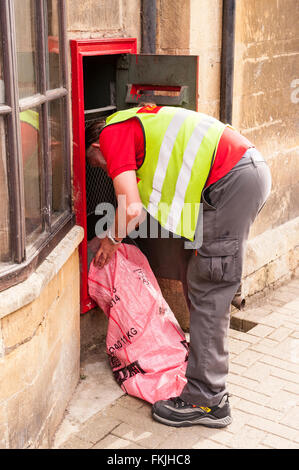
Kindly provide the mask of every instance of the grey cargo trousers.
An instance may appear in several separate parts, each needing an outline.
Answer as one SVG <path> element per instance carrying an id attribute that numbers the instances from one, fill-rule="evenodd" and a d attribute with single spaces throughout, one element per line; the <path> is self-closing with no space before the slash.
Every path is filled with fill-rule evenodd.
<path id="1" fill-rule="evenodd" d="M 199 405 L 211 407 L 217 405 L 226 392 L 226 382 L 228 371 L 228 330 L 230 318 L 230 304 L 241 282 L 243 260 L 250 227 L 270 194 L 271 184 L 271 177 L 269 168 L 257 150 L 253 148 L 247 151 L 237 165 L 225 176 L 204 190 L 202 195 L 203 211 L 203 242 L 196 256 L 194 251 L 189 261 L 187 273 L 187 281 L 190 304 L 190 348 L 186 376 L 188 381 L 180 396 L 184 401 Z"/>

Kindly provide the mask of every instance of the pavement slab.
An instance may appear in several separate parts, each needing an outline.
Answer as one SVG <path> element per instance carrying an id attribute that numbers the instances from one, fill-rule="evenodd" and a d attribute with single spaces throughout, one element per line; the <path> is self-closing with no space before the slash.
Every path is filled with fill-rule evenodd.
<path id="1" fill-rule="evenodd" d="M 264 307 L 252 305 L 236 315 L 244 324 L 253 326 L 247 331 L 229 330 L 230 369 L 228 379 L 228 388 L 232 396 L 230 400 L 232 411 L 233 421 L 231 425 L 223 429 L 212 429 L 201 426 L 194 426 L 187 428 L 175 428 L 161 424 L 153 420 L 151 414 L 151 405 L 137 398 L 124 394 L 114 379 L 106 359 L 104 343 L 98 347 L 97 355 L 93 354 L 91 358 L 85 357 L 82 366 L 82 378 L 66 411 L 64 419 L 56 433 L 52 448 L 57 449 L 249 449 L 299 449 L 299 279 L 295 278 L 263 299 Z M 235 326 L 239 322 L 231 322 Z"/>

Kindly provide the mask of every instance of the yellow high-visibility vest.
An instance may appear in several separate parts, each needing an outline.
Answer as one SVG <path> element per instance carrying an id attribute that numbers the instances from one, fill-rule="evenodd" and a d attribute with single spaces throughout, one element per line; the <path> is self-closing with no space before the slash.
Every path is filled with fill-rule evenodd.
<path id="1" fill-rule="evenodd" d="M 39 131 L 39 114 L 35 111 L 31 110 L 27 110 L 20 113 L 20 119 L 21 121 L 29 124 L 33 127 L 38 131 Z"/>
<path id="2" fill-rule="evenodd" d="M 138 118 L 144 130 L 145 142 L 145 156 L 143 164 L 136 172 L 139 179 L 138 186 L 141 200 L 146 210 L 166 229 L 173 233 L 193 241 L 198 217 L 202 191 L 208 178 L 220 137 L 227 126 L 216 119 L 205 114 L 181 108 L 163 106 L 150 113 L 150 109 L 142 108 L 133 108 L 117 112 L 107 118 L 107 125 L 112 125 L 133 118 Z"/>

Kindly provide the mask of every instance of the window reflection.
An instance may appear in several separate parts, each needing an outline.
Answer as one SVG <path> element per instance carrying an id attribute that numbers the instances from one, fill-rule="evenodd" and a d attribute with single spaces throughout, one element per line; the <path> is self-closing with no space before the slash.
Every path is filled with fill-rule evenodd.
<path id="1" fill-rule="evenodd" d="M 36 63 L 37 58 L 36 37 L 36 27 L 34 1 L 32 0 L 14 0 L 15 14 L 16 37 L 17 59 L 19 90 L 19 97 L 22 98 L 27 97 L 37 92 Z"/>
<path id="2" fill-rule="evenodd" d="M 4 85 L 3 70 L 3 66 L 2 39 L 1 22 L 0 24 L 0 104 L 6 103 L 5 102 L 5 94 Z"/>
<path id="3" fill-rule="evenodd" d="M 41 126 L 39 109 L 37 108 L 20 112 L 21 132 L 22 153 L 24 172 L 25 208 L 26 231 L 27 243 L 33 241 L 34 236 L 40 234 L 41 228 L 41 209 L 40 166 L 40 130 Z"/>
<path id="4" fill-rule="evenodd" d="M 47 28 L 48 34 L 48 61 L 47 65 L 48 71 L 48 75 L 47 80 L 49 89 L 57 88 L 61 86 L 60 54 L 59 43 L 59 28 L 58 5 L 58 0 L 47 0 L 48 18 Z"/>
<path id="5" fill-rule="evenodd" d="M 65 126 L 63 118 L 64 99 L 49 102 L 50 142 L 50 146 L 52 166 L 52 209 L 54 218 L 66 209 L 66 199 L 65 176 L 65 164 L 63 148 L 64 148 L 64 132 L 63 130 Z"/>
<path id="6" fill-rule="evenodd" d="M 6 151 L 6 147 L 5 128 L 4 119 L 0 117 L 0 262 L 5 262 L 9 261 L 10 255 L 10 233 L 9 210 L 9 200 L 7 178 Z"/>

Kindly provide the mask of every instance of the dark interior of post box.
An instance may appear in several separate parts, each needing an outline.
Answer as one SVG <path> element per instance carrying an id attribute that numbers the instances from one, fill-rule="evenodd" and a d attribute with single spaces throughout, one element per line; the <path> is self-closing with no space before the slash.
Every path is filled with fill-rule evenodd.
<path id="1" fill-rule="evenodd" d="M 83 58 L 84 96 L 84 104 L 85 124 L 88 125 L 95 121 L 106 117 L 116 111 L 116 63 L 118 55 L 103 55 L 99 56 L 88 56 Z M 102 202 L 109 202 L 116 205 L 114 191 L 112 181 L 105 173 L 102 169 L 91 167 L 86 161 L 86 193 L 87 235 L 89 241 L 95 236 L 95 225 L 101 216 L 95 215 L 95 210 L 97 205 Z"/>

